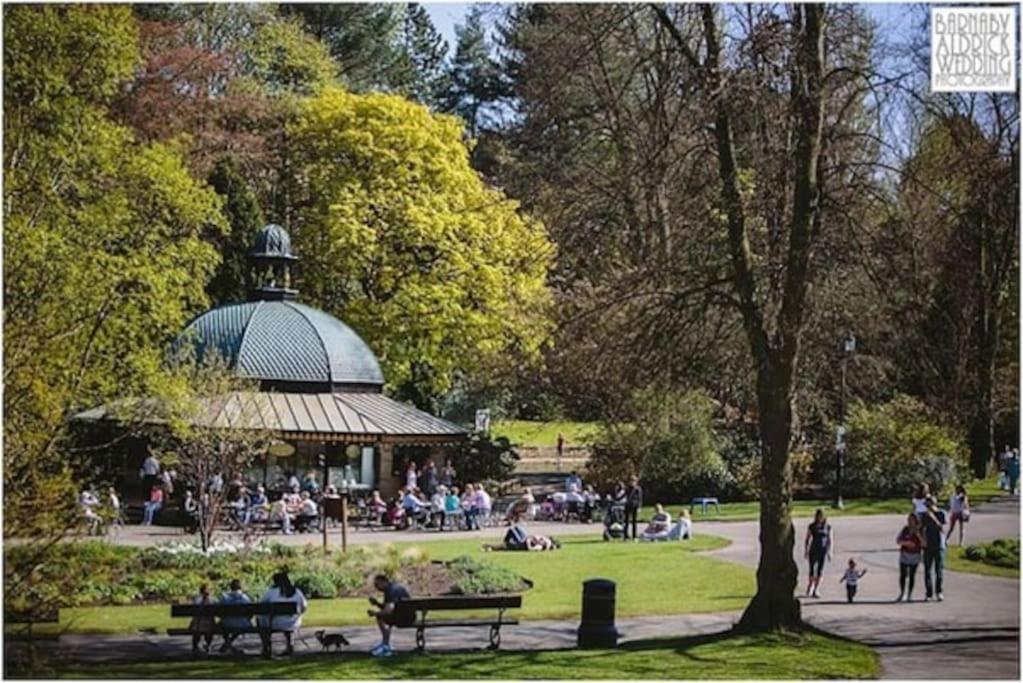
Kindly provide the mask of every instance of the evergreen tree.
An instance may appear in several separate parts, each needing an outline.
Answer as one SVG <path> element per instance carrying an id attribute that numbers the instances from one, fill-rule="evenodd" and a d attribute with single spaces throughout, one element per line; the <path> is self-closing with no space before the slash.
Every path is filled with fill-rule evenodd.
<path id="1" fill-rule="evenodd" d="M 419 3 L 409 3 L 405 9 L 401 40 L 401 53 L 394 77 L 394 86 L 397 91 L 434 109 L 438 108 L 448 86 L 448 76 L 445 63 L 449 45 L 438 32 L 432 22 L 427 11 Z"/>
<path id="2" fill-rule="evenodd" d="M 495 107 L 506 93 L 500 65 L 492 54 L 492 45 L 487 36 L 481 9 L 475 5 L 467 14 L 465 24 L 456 26 L 457 47 L 449 73 L 450 83 L 444 103 L 444 111 L 460 116 L 465 122 L 469 136 L 474 138 L 494 122 Z"/>
<path id="3" fill-rule="evenodd" d="M 338 63 L 340 74 L 346 85 L 355 90 L 364 90 L 389 86 L 401 54 L 398 38 L 401 28 L 402 17 L 399 4 L 343 4 L 287 3 L 280 6 L 283 13 L 300 17 L 307 31 L 327 46 L 331 55 Z"/>
<path id="4" fill-rule="evenodd" d="M 207 286 L 207 293 L 213 303 L 217 305 L 228 302 L 245 300 L 249 288 L 247 252 L 253 241 L 255 234 L 264 223 L 263 213 L 254 194 L 232 158 L 226 157 L 218 161 L 209 179 L 209 183 L 223 199 L 223 214 L 230 227 L 230 233 L 216 236 L 213 241 L 222 257 L 221 264 Z"/>

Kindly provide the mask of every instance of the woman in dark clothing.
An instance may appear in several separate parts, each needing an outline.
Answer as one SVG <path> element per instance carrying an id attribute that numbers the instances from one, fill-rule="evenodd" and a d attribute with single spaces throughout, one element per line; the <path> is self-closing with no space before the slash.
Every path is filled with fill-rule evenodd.
<path id="1" fill-rule="evenodd" d="M 638 476 L 631 476 L 629 486 L 626 492 L 624 534 L 627 540 L 629 537 L 629 527 L 631 522 L 632 536 L 634 540 L 638 539 L 637 529 L 638 521 L 638 512 L 642 505 L 642 490 L 639 484 Z"/>
<path id="2" fill-rule="evenodd" d="M 806 591 L 807 597 L 819 597 L 819 587 L 826 558 L 831 559 L 833 551 L 833 536 L 831 528 L 822 509 L 817 509 L 813 521 L 808 527 L 804 545 L 804 555 L 809 562 L 809 580 Z"/>

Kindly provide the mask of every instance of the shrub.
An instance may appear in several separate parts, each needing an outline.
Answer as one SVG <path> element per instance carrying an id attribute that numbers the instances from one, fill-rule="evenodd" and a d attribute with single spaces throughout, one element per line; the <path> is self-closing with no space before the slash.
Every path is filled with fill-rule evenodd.
<path id="1" fill-rule="evenodd" d="M 719 451 L 724 444 L 714 431 L 713 418 L 714 402 L 699 390 L 682 393 L 649 389 L 637 393 L 630 403 L 634 419 L 629 426 L 610 425 L 598 436 L 588 468 L 588 476 L 605 490 L 634 473 L 639 475 L 650 501 L 676 502 L 700 494 L 721 494 L 733 480 Z"/>
<path id="2" fill-rule="evenodd" d="M 447 564 L 452 573 L 454 593 L 468 595 L 474 595 L 515 592 L 521 590 L 525 587 L 521 577 L 508 569 L 479 561 L 467 556 L 461 556 Z"/>
<path id="3" fill-rule="evenodd" d="M 338 596 L 338 591 L 336 585 L 329 575 L 318 573 L 302 573 L 297 575 L 293 579 L 294 585 L 300 589 L 307 598 L 332 598 Z"/>
<path id="4" fill-rule="evenodd" d="M 1011 568 L 1016 568 L 1020 567 L 1019 552 L 1019 539 L 998 539 L 990 543 L 969 545 L 964 552 L 966 558 L 973 561 L 995 566 Z"/>
<path id="5" fill-rule="evenodd" d="M 851 410 L 848 424 L 846 465 L 843 478 L 843 489 L 848 495 L 875 497 L 909 494 L 917 483 L 926 481 L 934 492 L 944 491 L 966 472 L 966 451 L 958 435 L 935 422 L 925 405 L 910 397 L 901 395 L 886 404 L 869 407 L 859 404 Z M 828 473 L 830 481 L 834 481 L 833 466 Z"/>

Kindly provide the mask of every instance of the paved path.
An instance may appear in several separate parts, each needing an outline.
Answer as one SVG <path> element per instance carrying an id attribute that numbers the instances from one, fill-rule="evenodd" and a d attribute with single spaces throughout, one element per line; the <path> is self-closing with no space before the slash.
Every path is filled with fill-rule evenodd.
<path id="1" fill-rule="evenodd" d="M 914 603 L 894 603 L 898 590 L 898 554 L 893 540 L 905 519 L 899 515 L 858 516 L 831 520 L 836 539 L 834 563 L 826 567 L 822 599 L 802 599 L 804 618 L 816 627 L 872 645 L 880 653 L 886 679 L 1020 679 L 1019 654 L 1020 603 L 1019 580 L 945 571 L 944 603 L 924 602 L 922 566 L 918 572 Z M 1019 500 L 1006 500 L 987 504 L 975 510 L 967 527 L 967 543 L 1003 537 L 1020 538 Z M 732 545 L 713 554 L 724 559 L 755 567 L 759 556 L 756 522 L 705 524 L 700 529 L 732 539 Z M 845 603 L 844 587 L 837 582 L 849 557 L 856 557 L 858 565 L 867 569 L 854 605 Z M 797 520 L 797 558 L 801 580 L 805 580 L 806 564 L 802 557 L 802 542 L 808 520 Z"/>
<path id="2" fill-rule="evenodd" d="M 917 602 L 900 604 L 893 601 L 898 589 L 897 553 L 893 539 L 905 518 L 893 515 L 838 518 L 832 521 L 836 539 L 835 564 L 827 566 L 822 599 L 803 601 L 805 618 L 817 627 L 869 644 L 880 653 L 886 679 L 1019 679 L 1019 581 L 946 571 L 945 602 L 924 603 L 922 573 L 918 575 Z M 133 636 L 99 638 L 109 647 L 97 647 L 97 637 L 69 636 L 61 640 L 62 655 L 106 661 L 114 653 L 129 660 L 187 656 L 188 642 L 155 635 Z M 668 635 L 692 635 L 723 630 L 735 622 L 739 613 L 626 619 L 619 624 L 627 640 Z M 968 542 L 1020 536 L 1019 500 L 1002 500 L 976 509 L 968 528 Z M 724 536 L 733 544 L 713 553 L 720 558 L 754 567 L 759 555 L 757 522 L 697 522 L 697 532 Z M 574 645 L 576 622 L 529 622 L 529 627 L 509 628 L 504 636 L 503 648 L 532 650 L 566 647 Z M 467 537 L 499 539 L 502 529 L 487 529 L 480 532 L 441 533 L 431 532 L 355 532 L 349 540 L 353 543 L 412 541 L 420 542 Z M 850 555 L 868 570 L 855 605 L 847 605 L 838 579 Z M 486 631 L 451 629 L 429 635 L 430 644 L 440 649 L 457 649 L 467 643 L 486 643 Z M 186 538 L 171 529 L 129 527 L 122 532 L 116 542 L 139 545 Z M 534 524 L 531 531 L 557 536 L 585 532 L 600 533 L 599 525 Z M 345 629 L 356 649 L 367 649 L 378 637 L 372 628 Z M 801 540 L 809 519 L 795 520 L 799 539 L 796 551 L 802 579 L 806 568 L 801 556 Z M 288 544 L 319 543 L 319 535 L 275 536 Z M 395 643 L 399 647 L 411 647 L 411 635 L 405 630 Z M 307 642 L 319 650 L 310 633 L 304 635 Z M 331 543 L 339 544 L 338 535 L 331 534 Z"/>

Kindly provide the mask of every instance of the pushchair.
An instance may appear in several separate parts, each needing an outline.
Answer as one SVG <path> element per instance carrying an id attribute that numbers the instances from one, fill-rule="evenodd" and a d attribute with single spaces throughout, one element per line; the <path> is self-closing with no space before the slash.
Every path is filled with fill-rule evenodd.
<path id="1" fill-rule="evenodd" d="M 604 541 L 609 541 L 613 539 L 625 539 L 625 511 L 623 506 L 619 505 L 611 505 L 606 509 L 604 517 L 604 526 L 603 537 Z"/>

